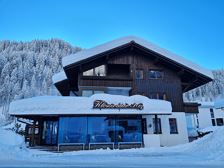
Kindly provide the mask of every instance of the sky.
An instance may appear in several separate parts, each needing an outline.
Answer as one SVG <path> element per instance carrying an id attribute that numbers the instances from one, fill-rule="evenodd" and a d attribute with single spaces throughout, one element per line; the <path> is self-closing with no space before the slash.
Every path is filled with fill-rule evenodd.
<path id="1" fill-rule="evenodd" d="M 74 46 L 79 46 L 83 48 L 90 48 L 108 41 L 125 36 L 132 35 L 140 37 L 169 50 L 190 60 L 206 68 L 213 69 L 224 69 L 224 0 L 0 0 L 0 40 L 30 41 L 36 39 L 45 39 L 58 38 L 68 42 Z"/>

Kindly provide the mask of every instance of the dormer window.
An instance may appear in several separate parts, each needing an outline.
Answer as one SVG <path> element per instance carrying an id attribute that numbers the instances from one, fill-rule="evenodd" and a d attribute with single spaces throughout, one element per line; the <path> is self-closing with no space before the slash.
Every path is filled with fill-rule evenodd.
<path id="1" fill-rule="evenodd" d="M 101 66 L 96 67 L 87 71 L 83 72 L 83 76 L 106 76 L 106 70 L 105 65 L 101 65 Z"/>

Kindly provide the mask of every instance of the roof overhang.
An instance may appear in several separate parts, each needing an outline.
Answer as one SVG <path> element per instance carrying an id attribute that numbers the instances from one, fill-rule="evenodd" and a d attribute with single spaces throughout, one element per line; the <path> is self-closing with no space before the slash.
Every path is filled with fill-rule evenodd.
<path id="1" fill-rule="evenodd" d="M 200 66 L 182 57 L 171 52 L 143 39 L 133 36 L 129 36 L 127 37 L 126 37 L 111 41 L 107 43 L 94 47 L 90 49 L 83 50 L 74 54 L 64 57 L 62 60 L 63 67 L 67 67 L 90 58 L 95 56 L 112 50 L 119 47 L 126 45 L 130 43 L 134 43 L 138 44 L 143 47 L 156 53 L 157 53 L 166 58 L 174 61 L 184 66 L 212 79 L 213 79 L 213 75 L 211 71 Z"/>

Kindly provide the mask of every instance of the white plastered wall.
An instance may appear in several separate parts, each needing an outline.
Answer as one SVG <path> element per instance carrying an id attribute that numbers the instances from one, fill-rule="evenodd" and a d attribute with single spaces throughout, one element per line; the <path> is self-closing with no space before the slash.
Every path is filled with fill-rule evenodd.
<path id="1" fill-rule="evenodd" d="M 160 140 L 160 146 L 172 146 L 189 142 L 188 137 L 186 120 L 184 112 L 174 112 L 170 115 L 158 115 L 158 118 L 162 119 L 161 120 L 161 124 L 162 134 L 159 134 Z M 152 115 L 146 115 L 142 117 L 147 119 L 147 133 L 149 134 L 153 134 L 153 118 L 156 116 Z M 170 131 L 169 118 L 176 118 L 178 131 L 178 134 L 170 134 Z M 148 141 L 147 143 L 149 143 Z"/>
<path id="2" fill-rule="evenodd" d="M 224 120 L 224 111 L 223 111 L 220 109 L 216 109 L 213 107 L 199 107 L 198 119 L 199 121 L 199 128 L 204 128 L 212 126 L 212 121 L 210 110 L 212 108 L 214 112 L 214 119 L 221 118 L 223 118 Z"/>

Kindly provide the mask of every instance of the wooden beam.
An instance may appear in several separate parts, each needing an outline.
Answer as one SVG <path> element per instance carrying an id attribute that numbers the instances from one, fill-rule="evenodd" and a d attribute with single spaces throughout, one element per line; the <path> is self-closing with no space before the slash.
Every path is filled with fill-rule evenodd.
<path id="1" fill-rule="evenodd" d="M 184 92 L 186 92 L 193 84 L 194 86 L 194 84 L 198 79 L 197 75 L 195 78 L 188 83 L 188 86 L 187 84 L 183 91 Z"/>
<path id="2" fill-rule="evenodd" d="M 160 60 L 157 56 L 153 61 L 153 63 L 154 65 L 158 65 Z"/>
<path id="3" fill-rule="evenodd" d="M 182 76 L 183 76 L 185 72 L 184 69 L 181 69 L 178 73 L 177 71 L 177 75 L 181 77 Z"/>

